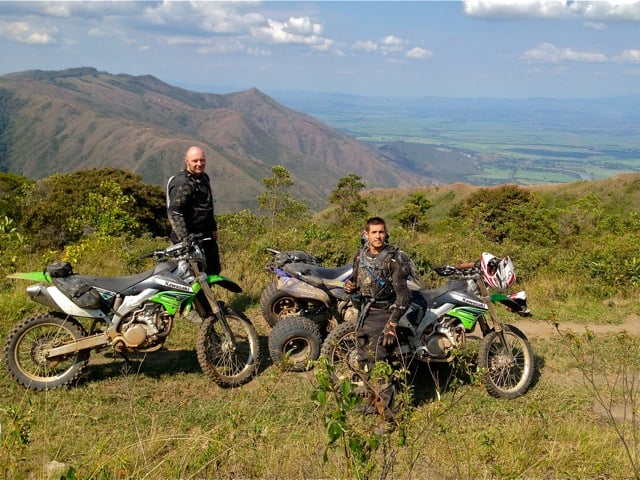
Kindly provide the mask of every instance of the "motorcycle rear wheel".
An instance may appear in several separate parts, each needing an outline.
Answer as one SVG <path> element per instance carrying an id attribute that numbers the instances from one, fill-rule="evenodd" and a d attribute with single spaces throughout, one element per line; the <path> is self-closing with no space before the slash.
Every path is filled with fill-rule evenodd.
<path id="1" fill-rule="evenodd" d="M 281 319 L 273 328 L 269 334 L 268 343 L 270 356 L 275 364 L 279 364 L 282 369 L 293 371 L 306 371 L 309 367 L 309 362 L 316 360 L 319 355 L 322 342 L 322 336 L 316 323 L 306 317 L 293 315 Z"/>
<path id="2" fill-rule="evenodd" d="M 239 386 L 249 381 L 258 370 L 260 363 L 260 354 L 259 339 L 255 328 L 251 322 L 244 314 L 230 309 L 225 309 L 224 316 L 233 336 L 233 340 L 230 339 L 221 322 L 216 316 L 210 316 L 204 320 L 198 333 L 196 345 L 197 358 L 203 372 L 213 380 L 218 386 L 225 388 Z"/>
<path id="3" fill-rule="evenodd" d="M 260 299 L 260 305 L 263 316 L 268 324 L 273 327 L 283 318 L 289 315 L 293 315 L 299 313 L 303 308 L 298 299 L 284 292 L 280 291 L 277 287 L 277 282 L 271 282 L 262 291 Z"/>
<path id="4" fill-rule="evenodd" d="M 534 375 L 534 357 L 532 347 L 523 332 L 511 325 L 503 325 L 503 331 L 507 352 L 498 332 L 492 330 L 481 340 L 478 353 L 478 366 L 484 370 L 483 383 L 489 394 L 495 397 L 512 399 L 521 396 L 528 390 Z"/>
<path id="5" fill-rule="evenodd" d="M 52 358 L 45 358 L 44 354 L 46 350 L 79 340 L 87 335 L 83 326 L 73 318 L 52 313 L 47 315 L 31 317 L 24 320 L 13 328 L 7 337 L 4 349 L 5 359 L 9 372 L 17 382 L 27 388 L 35 390 L 49 390 L 70 384 L 78 378 L 89 361 L 90 350 L 84 350 Z"/>

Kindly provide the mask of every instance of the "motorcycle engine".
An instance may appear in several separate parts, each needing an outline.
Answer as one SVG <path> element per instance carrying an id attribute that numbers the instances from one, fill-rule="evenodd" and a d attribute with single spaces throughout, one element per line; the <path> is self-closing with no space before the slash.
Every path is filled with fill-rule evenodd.
<path id="1" fill-rule="evenodd" d="M 358 319 L 359 313 L 357 309 L 353 306 L 350 305 L 349 307 L 344 310 L 343 317 L 343 321 L 355 321 Z"/>
<path id="2" fill-rule="evenodd" d="M 422 335 L 421 344 L 425 347 L 427 356 L 433 359 L 447 359 L 452 349 L 465 343 L 465 334 L 464 327 L 451 319 L 444 318 L 443 321 L 436 324 Z"/>
<path id="3" fill-rule="evenodd" d="M 150 348 L 162 344 L 162 342 L 158 343 L 159 338 L 163 341 L 171 325 L 171 318 L 160 305 L 148 303 L 144 305 L 139 309 L 132 312 L 121 322 L 121 336 L 127 348 Z"/>

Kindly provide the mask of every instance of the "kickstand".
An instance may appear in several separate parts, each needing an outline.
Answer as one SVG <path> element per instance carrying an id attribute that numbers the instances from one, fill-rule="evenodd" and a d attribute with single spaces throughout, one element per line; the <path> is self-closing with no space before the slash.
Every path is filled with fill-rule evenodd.
<path id="1" fill-rule="evenodd" d="M 118 354 L 124 359 L 127 366 L 127 367 L 131 367 L 132 365 L 132 364 L 129 358 L 123 351 L 119 351 Z"/>

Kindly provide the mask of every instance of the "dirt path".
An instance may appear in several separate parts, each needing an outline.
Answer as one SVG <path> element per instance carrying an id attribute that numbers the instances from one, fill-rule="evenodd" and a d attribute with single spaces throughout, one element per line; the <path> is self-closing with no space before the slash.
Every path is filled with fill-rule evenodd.
<path id="1" fill-rule="evenodd" d="M 584 333 L 587 328 L 596 334 L 602 334 L 626 332 L 630 335 L 640 336 L 640 316 L 635 314 L 631 314 L 626 317 L 624 322 L 620 324 L 585 324 L 570 322 L 563 322 L 558 326 L 561 332 L 571 331 L 579 334 Z M 545 338 L 557 335 L 556 327 L 551 323 L 543 320 L 519 319 L 512 323 L 523 331 L 529 338 Z"/>

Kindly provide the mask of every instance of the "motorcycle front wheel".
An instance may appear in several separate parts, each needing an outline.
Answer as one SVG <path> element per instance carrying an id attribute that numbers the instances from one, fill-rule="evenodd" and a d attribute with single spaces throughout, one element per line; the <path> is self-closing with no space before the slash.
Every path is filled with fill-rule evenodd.
<path id="1" fill-rule="evenodd" d="M 534 354 L 529 342 L 523 332 L 511 325 L 503 325 L 504 344 L 499 332 L 491 331 L 481 340 L 478 355 L 478 366 L 484 371 L 483 378 L 483 383 L 489 394 L 499 398 L 516 398 L 526 393 L 532 381 L 534 374 Z"/>
<path id="2" fill-rule="evenodd" d="M 259 339 L 255 328 L 251 322 L 244 314 L 227 308 L 224 312 L 225 322 L 228 326 L 229 330 L 225 328 L 217 316 L 210 316 L 203 321 L 198 334 L 196 345 L 197 358 L 203 372 L 208 376 L 219 386 L 225 388 L 239 386 L 249 381 L 259 368 L 260 358 Z"/>
<path id="3" fill-rule="evenodd" d="M 5 359 L 9 372 L 18 383 L 30 389 L 37 390 L 49 390 L 70 384 L 77 379 L 88 362 L 90 350 L 84 350 L 51 358 L 45 356 L 47 350 L 77 341 L 87 335 L 83 326 L 76 320 L 70 317 L 64 317 L 51 314 L 27 318 L 13 328 L 7 337 L 4 349 Z"/>
<path id="4" fill-rule="evenodd" d="M 361 383 L 359 355 L 355 333 L 357 326 L 357 321 L 348 321 L 338 325 L 338 326 L 332 330 L 322 344 L 321 355 L 326 357 L 328 364 L 333 368 L 332 380 L 338 383 L 346 379 L 350 380 L 353 383 Z"/>

